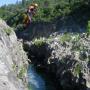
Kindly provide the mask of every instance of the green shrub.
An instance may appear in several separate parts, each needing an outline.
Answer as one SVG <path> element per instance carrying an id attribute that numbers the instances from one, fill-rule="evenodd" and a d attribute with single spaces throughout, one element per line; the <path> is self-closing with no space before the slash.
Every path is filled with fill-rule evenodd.
<path id="1" fill-rule="evenodd" d="M 43 13 L 44 17 L 48 17 L 50 15 L 51 9 L 49 8 L 43 8 Z"/>
<path id="2" fill-rule="evenodd" d="M 9 35 L 10 35 L 12 31 L 9 27 L 8 29 L 5 29 L 6 34 Z"/>
<path id="3" fill-rule="evenodd" d="M 17 24 L 16 30 L 21 31 L 25 30 L 24 29 L 24 28 L 23 24 L 19 24 L 18 26 Z"/>
<path id="4" fill-rule="evenodd" d="M 40 47 L 46 44 L 46 41 L 42 38 L 38 39 L 35 39 L 33 42 L 34 45 L 38 47 Z"/>
<path id="5" fill-rule="evenodd" d="M 24 75 L 26 71 L 27 70 L 23 67 L 22 66 L 19 72 L 18 77 L 18 78 L 22 78 Z"/>
<path id="6" fill-rule="evenodd" d="M 79 75 L 80 71 L 81 73 L 82 67 L 80 64 L 77 64 L 74 70 L 74 73 L 75 75 Z"/>
<path id="7" fill-rule="evenodd" d="M 73 36 L 75 37 L 74 40 L 74 41 L 78 42 L 80 40 L 80 36 L 81 35 L 77 34 Z"/>
<path id="8" fill-rule="evenodd" d="M 88 21 L 87 30 L 87 35 L 90 35 L 90 21 Z"/>
<path id="9" fill-rule="evenodd" d="M 70 34 L 66 33 L 60 37 L 60 41 L 63 43 L 66 41 L 70 41 L 72 37 L 71 36 Z"/>

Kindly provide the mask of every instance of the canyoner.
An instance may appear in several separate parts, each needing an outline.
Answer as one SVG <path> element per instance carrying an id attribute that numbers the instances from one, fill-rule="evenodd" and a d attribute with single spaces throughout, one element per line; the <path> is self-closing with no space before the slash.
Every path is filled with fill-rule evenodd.
<path id="1" fill-rule="evenodd" d="M 24 16 L 23 20 L 23 24 L 25 29 L 31 24 L 32 20 L 32 18 L 36 13 L 38 5 L 37 3 L 33 3 L 35 4 L 31 4 L 27 9 L 26 13 L 23 14 L 23 18 Z"/>

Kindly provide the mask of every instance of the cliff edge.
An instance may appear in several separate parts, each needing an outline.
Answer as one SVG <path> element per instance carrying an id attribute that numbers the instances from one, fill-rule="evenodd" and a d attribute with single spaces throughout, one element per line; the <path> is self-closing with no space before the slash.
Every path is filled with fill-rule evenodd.
<path id="1" fill-rule="evenodd" d="M 18 41 L 16 36 L 12 28 L 11 28 L 2 20 L 0 20 L 0 90 L 27 90 L 26 85 L 27 87 L 27 68 L 28 64 L 27 61 L 28 59 L 25 52 L 23 50 L 22 43 L 19 41 Z"/>

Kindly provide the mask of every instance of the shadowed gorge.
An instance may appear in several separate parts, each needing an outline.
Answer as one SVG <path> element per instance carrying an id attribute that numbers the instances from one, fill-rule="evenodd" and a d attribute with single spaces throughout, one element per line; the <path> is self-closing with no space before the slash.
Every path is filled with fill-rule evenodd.
<path id="1" fill-rule="evenodd" d="M 36 73 L 37 73 L 45 80 L 44 85 L 46 89 L 47 90 L 59 90 L 57 89 L 62 90 L 87 90 L 86 81 L 83 76 L 83 74 L 80 70 L 80 73 L 78 70 L 78 73 L 79 77 L 74 76 L 72 73 L 72 69 L 76 63 L 78 63 L 77 61 L 72 58 L 71 60 L 71 56 L 69 56 L 67 55 L 64 59 L 63 57 L 63 62 L 61 59 L 59 62 L 59 59 L 55 58 L 56 56 L 52 59 L 49 60 L 49 59 L 51 56 L 51 54 L 53 50 L 53 48 L 50 48 L 49 44 L 44 43 L 43 45 L 39 47 L 36 45 L 35 44 L 31 44 L 31 46 L 29 46 L 28 55 L 31 61 L 31 63 L 35 66 L 33 67 L 36 71 Z M 59 63 L 59 68 L 58 66 Z M 59 72 L 57 71 L 60 70 Z M 71 71 L 70 69 L 71 67 Z"/>
<path id="2" fill-rule="evenodd" d="M 0 90 L 90 90 L 90 0 L 20 0 L 22 1 L 17 0 L 16 4 L 4 5 L 0 7 Z"/>

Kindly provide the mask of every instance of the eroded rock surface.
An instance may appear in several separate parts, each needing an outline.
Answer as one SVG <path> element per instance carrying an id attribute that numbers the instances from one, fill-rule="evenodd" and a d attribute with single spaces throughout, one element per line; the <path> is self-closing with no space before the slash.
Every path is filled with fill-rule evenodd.
<path id="1" fill-rule="evenodd" d="M 0 90 L 27 90 L 26 85 L 27 87 L 27 78 L 26 80 L 27 76 L 26 72 L 27 66 L 28 66 L 26 53 L 23 50 L 23 48 L 21 42 L 17 41 L 17 38 L 13 30 L 8 26 L 6 24 L 3 20 L 0 20 Z"/>
<path id="2" fill-rule="evenodd" d="M 31 56 L 29 57 L 33 63 L 36 63 L 34 64 L 40 67 L 38 68 L 43 68 L 43 71 L 45 68 L 47 75 L 50 74 L 51 74 L 51 77 L 54 73 L 54 78 L 60 82 L 58 83 L 62 86 L 63 90 L 83 90 L 90 89 L 90 57 L 90 37 L 86 37 L 88 36 L 85 34 L 67 34 L 57 34 L 53 35 L 49 38 L 45 39 L 45 41 L 47 44 L 46 48 L 45 46 L 44 48 L 43 45 L 40 47 L 39 48 L 37 42 L 34 41 L 32 41 L 28 44 L 27 42 L 27 47 L 29 47 L 28 52 L 29 55 Z M 38 43 L 42 44 L 43 40 L 40 42 L 38 42 Z M 44 57 L 42 60 L 42 53 Z M 47 59 L 47 57 L 48 53 L 49 55 Z M 36 43 L 36 47 L 35 45 Z M 44 49 L 44 53 L 43 51 Z M 37 57 L 38 55 L 38 59 Z M 40 64 L 39 62 L 40 60 Z M 33 62 L 34 61 L 36 62 Z"/>

